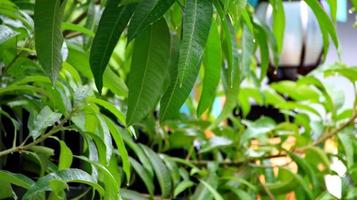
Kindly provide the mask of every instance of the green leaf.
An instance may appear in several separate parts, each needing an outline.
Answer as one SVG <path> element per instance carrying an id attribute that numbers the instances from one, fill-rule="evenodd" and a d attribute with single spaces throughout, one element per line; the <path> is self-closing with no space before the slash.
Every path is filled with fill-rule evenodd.
<path id="1" fill-rule="evenodd" d="M 328 35 L 326 34 L 329 34 L 336 48 L 339 49 L 339 43 L 336 30 L 334 25 L 327 14 L 324 10 L 318 0 L 305 0 L 305 1 L 310 7 L 318 20 L 324 39 L 325 52 L 323 53 L 327 54 L 328 42 Z M 326 43 L 326 39 L 327 37 L 327 41 Z M 327 44 L 327 48 L 326 46 Z"/>
<path id="2" fill-rule="evenodd" d="M 199 185 L 197 186 L 195 191 L 193 195 L 192 196 L 191 200 L 205 200 L 210 199 L 212 198 L 212 194 L 210 191 L 202 181 L 201 181 Z M 218 183 L 217 176 L 212 172 L 211 171 L 205 180 L 205 183 L 209 184 L 211 188 L 215 189 L 216 187 L 217 189 Z"/>
<path id="3" fill-rule="evenodd" d="M 132 158 L 130 158 L 130 162 L 136 172 L 137 176 L 138 174 L 140 178 L 141 178 L 145 185 L 150 195 L 152 195 L 154 194 L 154 190 L 153 177 L 151 177 L 149 173 L 141 166 L 141 164 L 134 159 Z"/>
<path id="4" fill-rule="evenodd" d="M 178 73 L 176 77 L 172 79 L 169 88 L 162 99 L 160 117 L 163 120 L 176 117 L 181 107 L 189 95 L 197 78 L 200 66 L 201 58 L 202 57 L 210 29 L 213 10 L 211 0 L 187 0 L 185 7 L 185 14 L 183 22 L 183 30 L 182 41 L 181 39 L 179 54 L 177 70 Z"/>
<path id="5" fill-rule="evenodd" d="M 14 37 L 18 35 L 19 34 L 7 26 L 5 25 L 0 25 L 0 45 L 1 45 L 5 42 Z"/>
<path id="6" fill-rule="evenodd" d="M 298 166 L 299 167 L 299 171 L 301 170 L 306 174 L 307 174 L 311 181 L 313 189 L 319 187 L 318 182 L 317 175 L 314 171 L 310 164 L 303 158 L 302 158 L 294 153 L 289 153 L 290 156 L 295 162 Z"/>
<path id="7" fill-rule="evenodd" d="M 152 178 L 154 175 L 153 168 L 151 164 L 150 165 L 150 161 L 148 158 L 145 154 L 142 148 L 140 148 L 140 146 L 133 141 L 130 137 L 128 133 L 123 132 L 123 138 L 125 142 L 136 155 L 139 159 L 145 169 L 150 175 Z"/>
<path id="8" fill-rule="evenodd" d="M 127 97 L 128 95 L 128 90 L 127 86 L 121 77 L 119 77 L 109 66 L 105 71 L 103 77 L 103 83 L 104 87 L 106 87 L 110 90 L 115 94 L 122 97 Z"/>
<path id="9" fill-rule="evenodd" d="M 222 52 L 221 48 L 220 37 L 216 20 L 213 20 L 208 39 L 204 57 L 204 72 L 203 87 L 200 99 L 197 110 L 197 115 L 199 116 L 203 114 L 203 112 L 211 106 L 216 96 L 216 90 L 219 83 L 220 79 L 222 60 Z"/>
<path id="10" fill-rule="evenodd" d="M 31 186 L 24 195 L 23 198 L 25 200 L 29 200 L 34 198 L 46 191 L 50 191 L 51 189 L 49 182 L 53 180 L 58 180 L 66 182 L 71 182 L 87 184 L 95 189 L 96 189 L 102 196 L 105 192 L 101 186 L 97 183 L 95 179 L 86 172 L 79 169 L 67 169 L 52 173 L 40 178 L 36 183 L 31 185 Z"/>
<path id="11" fill-rule="evenodd" d="M 152 150 L 146 146 L 142 145 L 141 146 L 141 147 L 144 151 L 149 159 L 152 165 L 159 183 L 161 191 L 162 196 L 165 197 L 169 197 L 171 193 L 172 189 L 172 181 L 170 177 L 170 173 L 166 166 L 164 164 L 160 157 Z"/>
<path id="12" fill-rule="evenodd" d="M 104 108 L 113 114 L 119 121 L 121 123 L 124 125 L 126 125 L 125 122 L 125 117 L 123 113 L 114 105 L 104 100 L 93 97 L 88 97 L 87 100 L 89 102 L 94 103 Z"/>
<path id="13" fill-rule="evenodd" d="M 259 25 L 255 25 L 255 39 L 256 39 L 259 46 L 260 58 L 260 69 L 261 67 L 260 81 L 262 81 L 265 77 L 267 73 L 269 65 L 269 49 L 267 39 L 268 41 L 268 37 L 263 29 Z"/>
<path id="14" fill-rule="evenodd" d="M 57 121 L 59 121 L 62 115 L 59 113 L 54 112 L 47 106 L 46 106 L 37 114 L 32 123 L 30 121 L 29 124 L 30 134 L 34 139 L 38 138 L 41 134 L 43 134 L 47 127 L 54 125 Z"/>
<path id="15" fill-rule="evenodd" d="M 337 5 L 338 7 L 337 2 L 337 0 L 327 0 L 328 5 L 329 3 L 329 8 L 331 16 L 334 22 L 336 22 L 337 10 Z"/>
<path id="16" fill-rule="evenodd" d="M 105 166 L 108 166 L 112 155 L 113 148 L 112 144 L 112 140 L 110 132 L 107 124 L 105 120 L 104 119 L 103 115 L 102 115 L 98 113 L 97 116 L 96 116 L 99 122 L 99 127 L 98 125 L 99 132 L 98 130 L 99 135 L 98 135 L 104 143 L 105 145 L 105 157 L 106 163 L 105 161 Z"/>
<path id="17" fill-rule="evenodd" d="M 109 0 L 108 4 L 103 12 L 100 22 L 99 21 L 98 29 L 94 38 L 93 43 L 90 54 L 90 64 L 97 88 L 100 94 L 102 89 L 103 83 L 103 74 L 106 68 L 113 51 L 117 43 L 133 12 L 136 5 L 132 4 L 125 6 L 118 6 L 120 1 L 121 0 Z"/>
<path id="18" fill-rule="evenodd" d="M 64 30 L 68 30 L 77 32 L 82 33 L 88 36 L 93 37 L 95 36 L 94 32 L 88 29 L 87 28 L 77 24 L 70 23 L 64 22 L 63 24 L 62 22 L 61 28 L 64 32 Z"/>
<path id="19" fill-rule="evenodd" d="M 241 64 L 239 61 L 240 58 L 238 54 L 238 48 L 235 37 L 235 33 L 233 25 L 228 15 L 222 23 L 226 23 L 228 31 L 224 31 L 226 35 L 230 34 L 230 40 L 226 42 L 226 46 L 231 48 L 226 49 L 226 55 L 228 54 L 228 69 L 223 69 L 224 78 L 226 89 L 225 87 L 226 99 L 222 111 L 212 124 L 210 125 L 208 129 L 212 129 L 218 125 L 221 121 L 225 120 L 228 116 L 232 114 L 232 110 L 236 107 L 238 99 L 239 89 L 240 91 L 241 76 L 239 71 Z"/>
<path id="20" fill-rule="evenodd" d="M 35 31 L 35 42 L 36 50 L 39 61 L 43 68 L 50 76 L 53 83 L 55 82 L 58 76 L 59 71 L 62 65 L 62 59 L 61 50 L 63 43 L 63 38 L 61 28 L 62 19 L 64 10 L 66 4 L 66 0 L 37 0 L 35 6 L 34 17 Z"/>
<path id="21" fill-rule="evenodd" d="M 347 168 L 351 168 L 354 163 L 354 148 L 353 144 L 354 138 L 352 135 L 348 134 L 348 131 L 342 131 L 342 132 L 337 135 L 337 136 L 339 140 L 342 145 L 342 147 L 344 151 L 344 155 L 346 159 L 347 163 Z M 353 131 L 354 130 L 350 130 L 352 134 Z"/>
<path id="22" fill-rule="evenodd" d="M 127 125 L 131 125 L 142 120 L 145 117 L 155 108 L 157 102 L 161 96 L 164 86 L 165 76 L 167 75 L 170 53 L 170 33 L 164 18 L 162 20 L 156 23 L 139 35 L 135 41 L 134 47 L 133 58 L 129 78 L 128 86 L 129 90 L 127 120 Z"/>
<path id="23" fill-rule="evenodd" d="M 125 189 L 121 189 L 121 194 L 120 192 L 121 197 L 125 200 L 148 200 L 150 199 L 146 197 L 139 193 L 135 191 Z M 130 0 L 126 0 L 128 1 Z"/>
<path id="24" fill-rule="evenodd" d="M 119 199 L 119 190 L 120 188 L 118 183 L 120 183 L 120 177 L 118 177 L 114 178 L 113 176 L 107 168 L 99 163 L 98 163 L 95 161 L 90 160 L 86 157 L 82 156 L 74 156 L 79 159 L 87 162 L 93 165 L 99 169 L 99 171 L 101 171 L 104 176 L 103 180 L 105 187 L 104 199 L 106 200 L 111 199 Z"/>
<path id="25" fill-rule="evenodd" d="M 208 183 L 202 180 L 199 181 L 211 192 L 214 197 L 215 200 L 223 200 L 223 197 L 218 193 L 216 189 L 215 189 Z"/>
<path id="26" fill-rule="evenodd" d="M 59 141 L 60 145 L 60 154 L 58 168 L 60 170 L 68 168 L 71 166 L 73 158 L 73 155 L 71 150 L 66 144 L 64 141 L 61 140 Z"/>
<path id="27" fill-rule="evenodd" d="M 222 149 L 223 148 L 227 146 L 232 145 L 233 141 L 226 137 L 218 136 L 212 136 L 214 137 L 210 138 L 206 145 L 203 145 L 201 150 L 198 152 L 203 153 L 204 153 L 212 150 L 218 148 Z"/>
<path id="28" fill-rule="evenodd" d="M 232 86 L 233 75 L 233 71 L 239 66 L 234 64 L 237 60 L 235 58 L 236 44 L 235 35 L 234 31 L 232 27 L 231 21 L 229 17 L 223 9 L 219 1 L 214 1 L 214 4 L 220 17 L 223 35 L 224 39 L 223 43 L 225 48 L 224 49 L 224 54 L 227 60 L 228 69 L 227 70 L 227 82 L 228 86 Z"/>
<path id="29" fill-rule="evenodd" d="M 151 25 L 160 19 L 171 6 L 175 1 L 176 0 L 151 0 L 149 1 L 142 1 L 138 4 L 136 8 L 133 16 L 130 22 L 128 29 L 128 41 L 130 41 L 136 37 L 136 36 L 142 32 Z"/>
<path id="30" fill-rule="evenodd" d="M 273 8 L 273 32 L 277 42 L 277 49 L 279 53 L 281 53 L 284 41 L 285 22 L 285 16 L 283 4 L 282 0 L 270 0 L 271 3 Z"/>
<path id="31" fill-rule="evenodd" d="M 297 84 L 296 82 L 290 81 L 281 81 L 274 83 L 270 84 L 270 86 L 278 92 L 282 94 L 286 95 L 294 99 L 295 100 L 309 100 L 318 101 L 320 94 L 315 90 L 307 85 L 303 84 Z"/>
<path id="32" fill-rule="evenodd" d="M 131 181 L 130 180 L 131 175 L 130 170 L 130 165 L 128 153 L 125 147 L 125 145 L 121 134 L 118 127 L 115 125 L 113 121 L 106 117 L 105 118 L 106 122 L 110 130 L 112 137 L 114 140 L 119 151 L 123 165 L 123 169 L 125 173 L 127 178 L 127 182 Z"/>
<path id="33" fill-rule="evenodd" d="M 180 182 L 176 187 L 174 191 L 174 197 L 178 197 L 176 196 L 178 195 L 187 189 L 195 185 L 194 184 L 192 181 L 188 180 L 183 180 L 185 181 Z"/>
<path id="34" fill-rule="evenodd" d="M 206 43 L 208 37 L 211 24 L 213 10 L 211 1 L 207 0 L 187 0 L 184 11 L 185 13 L 183 25 L 183 32 L 180 50 L 179 54 L 178 67 L 178 75 L 180 82 L 180 87 L 182 87 L 184 82 L 189 82 L 192 86 L 196 79 L 200 63 L 201 58 L 203 54 Z"/>
<path id="35" fill-rule="evenodd" d="M 0 180 L 2 180 L 4 182 L 9 183 L 22 187 L 26 189 L 29 189 L 34 183 L 34 181 L 27 177 L 21 174 L 17 174 L 7 171 L 0 170 Z"/>

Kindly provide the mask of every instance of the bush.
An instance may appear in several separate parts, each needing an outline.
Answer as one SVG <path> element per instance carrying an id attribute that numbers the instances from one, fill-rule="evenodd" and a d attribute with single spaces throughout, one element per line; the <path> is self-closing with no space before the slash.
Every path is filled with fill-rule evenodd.
<path id="1" fill-rule="evenodd" d="M 338 84 L 328 86 L 325 80 L 332 76 L 339 76 L 348 81 L 356 97 L 357 68 L 345 66 L 342 62 L 321 66 L 311 74 L 299 77 L 297 81 L 279 81 L 268 85 L 264 83 L 269 66 L 269 58 L 274 57 L 273 65 L 278 65 L 284 34 L 284 14 L 281 0 L 271 1 L 274 15 L 272 30 L 253 16 L 254 9 L 244 1 L 212 0 L 126 0 L 88 1 L 66 0 L 1 0 L 0 5 L 0 170 L 0 199 L 166 199 L 281 199 L 294 197 L 298 199 L 355 199 L 357 179 L 355 166 L 357 99 L 350 106 L 345 103 Z M 334 23 L 323 10 L 316 0 L 306 0 L 320 22 L 326 48 L 330 37 L 338 49 L 338 43 Z M 341 192 L 331 189 L 330 180 L 340 184 Z M 260 51 L 260 70 L 257 70 L 256 51 Z M 329 10 L 336 11 L 332 0 Z"/>

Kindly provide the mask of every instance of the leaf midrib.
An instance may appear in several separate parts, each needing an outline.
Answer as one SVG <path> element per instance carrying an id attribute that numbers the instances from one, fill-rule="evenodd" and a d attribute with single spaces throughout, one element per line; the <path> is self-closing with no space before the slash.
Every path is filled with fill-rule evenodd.
<path id="1" fill-rule="evenodd" d="M 136 35 L 138 34 L 137 31 L 140 30 L 140 29 L 143 25 L 145 21 L 146 23 L 148 18 L 146 17 L 150 16 L 151 13 L 154 9 L 155 11 L 155 9 L 160 1 L 161 0 L 158 0 L 156 3 L 149 12 L 144 15 L 143 18 L 145 20 L 141 20 L 141 22 L 139 22 L 139 24 L 135 30 L 134 29 L 134 34 Z"/>
<path id="2" fill-rule="evenodd" d="M 51 70 L 52 68 L 51 72 L 51 76 L 54 81 L 54 77 L 56 73 L 54 70 L 55 70 L 54 52 L 54 38 L 56 34 L 54 33 L 56 32 L 55 29 L 55 20 L 56 22 L 55 18 L 57 13 L 56 10 L 58 2 L 59 3 L 58 0 L 57 1 L 54 5 L 53 13 L 52 18 L 52 27 L 51 31 L 52 29 L 51 40 Z"/>
<path id="3" fill-rule="evenodd" d="M 125 8 L 121 9 L 121 11 L 118 17 L 117 17 L 112 30 L 110 34 L 110 36 L 106 45 L 105 44 L 104 55 L 106 55 L 108 50 L 109 45 L 107 44 L 110 44 L 112 39 L 113 39 L 113 34 L 114 36 L 115 29 L 120 21 L 121 18 L 124 12 Z M 103 56 L 100 62 L 100 65 L 98 66 L 103 66 L 105 58 L 105 56 Z"/>
<path id="4" fill-rule="evenodd" d="M 189 55 L 190 54 L 192 50 L 192 46 L 193 36 L 196 30 L 195 23 L 196 25 L 197 18 L 196 20 L 197 12 L 197 0 L 195 0 L 194 7 L 193 20 L 192 27 L 192 31 L 190 35 L 188 46 L 187 55 L 184 62 L 182 74 L 180 82 L 180 87 L 182 87 L 182 86 L 186 72 L 187 67 L 187 63 Z"/>
<path id="5" fill-rule="evenodd" d="M 152 42 L 153 26 L 150 31 L 150 35 L 148 45 L 148 52 L 145 64 L 144 73 L 143 71 L 143 76 L 140 86 L 138 98 L 136 98 L 136 100 L 135 105 L 129 120 L 128 123 L 129 124 L 131 124 L 131 122 L 135 112 L 136 112 L 139 101 L 141 98 L 143 91 L 144 81 L 145 83 L 147 73 L 148 65 L 150 58 L 151 53 L 150 49 L 151 49 Z"/>

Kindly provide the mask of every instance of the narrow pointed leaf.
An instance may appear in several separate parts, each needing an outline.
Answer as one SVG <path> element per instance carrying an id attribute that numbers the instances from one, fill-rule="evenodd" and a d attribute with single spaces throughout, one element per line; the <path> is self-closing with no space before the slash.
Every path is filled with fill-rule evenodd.
<path id="1" fill-rule="evenodd" d="M 220 74 L 222 62 L 222 54 L 221 47 L 220 38 L 218 30 L 217 23 L 213 21 L 210 32 L 204 57 L 204 74 L 203 87 L 202 92 L 197 110 L 197 115 L 199 116 L 207 109 L 211 106 L 214 100 L 216 92 L 217 87 L 219 83 L 220 78 Z"/>
<path id="2" fill-rule="evenodd" d="M 211 25 L 213 8 L 210 0 L 187 0 L 184 11 L 185 15 L 183 21 L 183 30 L 182 41 L 181 39 L 177 70 L 177 77 L 171 80 L 169 88 L 163 98 L 161 105 L 161 118 L 162 120 L 176 117 L 181 107 L 189 95 L 197 78 L 200 66 L 201 58 L 203 54 Z"/>
<path id="3" fill-rule="evenodd" d="M 101 194 L 104 194 L 104 191 L 102 187 L 97 183 L 95 179 L 86 172 L 79 169 L 65 169 L 67 170 L 63 170 L 56 172 L 52 173 L 40 178 L 37 182 L 30 187 L 25 194 L 24 193 L 23 199 L 27 200 L 28 199 L 32 199 L 38 195 L 46 191 L 50 191 L 51 189 L 50 184 L 49 186 L 50 181 L 54 180 L 58 180 L 66 182 L 70 182 L 83 183 L 89 185 L 95 189 Z"/>
<path id="4" fill-rule="evenodd" d="M 135 42 L 134 47 L 133 57 L 131 69 L 128 85 L 129 91 L 128 101 L 127 124 L 128 126 L 141 120 L 150 112 L 155 108 L 157 102 L 161 96 L 164 86 L 165 76 L 167 75 L 170 53 L 170 33 L 164 18 L 162 20 L 156 23 L 139 35 Z"/>
<path id="5" fill-rule="evenodd" d="M 39 61 L 46 73 L 50 75 L 52 82 L 56 81 L 60 68 L 61 70 L 62 60 L 61 50 L 63 43 L 63 38 L 61 29 L 61 25 L 65 4 L 66 1 L 60 0 L 37 0 L 35 6 L 34 16 L 35 34 L 35 42 L 36 50 Z"/>
<path id="6" fill-rule="evenodd" d="M 141 164 L 134 159 L 132 158 L 130 158 L 130 162 L 136 172 L 140 178 L 141 178 L 145 185 L 150 195 L 152 195 L 154 194 L 154 190 L 153 177 L 150 176 L 148 172 L 147 172 L 145 168 L 143 168 Z"/>
<path id="7" fill-rule="evenodd" d="M 327 53 L 328 43 L 328 36 L 329 34 L 336 48 L 339 49 L 339 43 L 336 30 L 334 25 L 330 19 L 328 15 L 323 9 L 318 0 L 305 0 L 305 2 L 309 5 L 312 10 L 314 14 L 318 20 L 322 34 L 323 34 L 324 40 L 325 54 Z M 325 41 L 326 39 L 327 37 L 327 41 Z M 327 44 L 327 48 L 326 46 Z"/>
<path id="8" fill-rule="evenodd" d="M 278 52 L 280 53 L 282 50 L 283 45 L 284 41 L 285 20 L 285 16 L 284 9 L 283 5 L 282 0 L 270 0 L 271 3 L 273 8 L 273 23 L 272 21 L 273 27 L 273 32 L 275 37 L 277 41 Z"/>
<path id="9" fill-rule="evenodd" d="M 163 197 L 169 197 L 172 191 L 172 181 L 170 177 L 170 173 L 166 166 L 164 164 L 160 157 L 152 150 L 146 146 L 142 145 L 141 146 L 142 148 L 146 154 L 150 161 L 153 167 L 160 186 L 161 192 Z"/>
<path id="10" fill-rule="evenodd" d="M 128 29 L 128 40 L 130 41 L 136 37 L 139 34 L 151 25 L 160 19 L 171 6 L 175 1 L 176 0 L 152 0 L 148 1 L 142 1 L 138 4 L 136 8 L 133 16 L 130 22 Z"/>
<path id="11" fill-rule="evenodd" d="M 130 170 L 130 165 L 128 153 L 125 147 L 124 141 L 118 127 L 116 126 L 112 120 L 106 117 L 105 119 L 108 126 L 111 132 L 112 137 L 114 140 L 118 149 L 123 165 L 123 169 L 126 175 L 127 181 L 128 183 L 130 180 L 131 175 Z"/>
<path id="12" fill-rule="evenodd" d="M 115 47 L 134 10 L 136 4 L 132 4 L 125 6 L 119 6 L 120 0 L 110 0 L 103 13 L 100 21 L 98 27 L 96 34 L 94 38 L 93 43 L 90 54 L 90 64 L 92 72 L 94 76 L 96 85 L 100 93 L 103 85 L 103 74 Z"/>
<path id="13" fill-rule="evenodd" d="M 0 181 L 1 179 L 3 183 L 10 183 L 27 189 L 31 187 L 32 184 L 34 184 L 34 181 L 26 176 L 25 176 L 21 174 L 17 174 L 7 171 L 0 170 Z"/>
<path id="14" fill-rule="evenodd" d="M 64 141 L 59 140 L 60 146 L 60 153 L 58 169 L 60 170 L 68 168 L 71 166 L 73 158 L 73 155 L 71 150 L 66 144 Z"/>
<path id="15" fill-rule="evenodd" d="M 213 10 L 211 1 L 207 0 L 187 0 L 185 7 L 185 13 L 183 25 L 183 33 L 179 55 L 178 68 L 178 74 L 180 82 L 180 87 L 182 87 L 184 82 L 191 82 L 193 86 L 194 81 L 195 82 L 200 63 L 204 50 L 208 36 L 211 24 L 212 14 Z M 193 74 L 194 76 L 190 75 Z"/>

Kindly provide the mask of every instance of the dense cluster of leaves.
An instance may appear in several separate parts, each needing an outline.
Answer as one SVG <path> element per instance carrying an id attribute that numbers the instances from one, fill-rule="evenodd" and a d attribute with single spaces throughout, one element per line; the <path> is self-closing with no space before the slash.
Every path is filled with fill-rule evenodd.
<path id="1" fill-rule="evenodd" d="M 254 9 L 244 0 L 35 0 L 0 0 L 0 170 L 0 198 L 45 199 L 205 199 L 283 199 L 292 194 L 298 199 L 333 199 L 339 195 L 347 199 L 357 199 L 357 167 L 354 163 L 357 153 L 355 120 L 357 116 L 357 100 L 346 108 L 343 95 L 337 88 L 326 84 L 325 79 L 331 76 L 344 76 L 356 93 L 357 69 L 340 63 L 321 67 L 313 73 L 295 81 L 282 81 L 267 85 L 263 84 L 271 58 L 277 66 L 283 42 L 285 17 L 281 0 L 271 0 L 273 15 L 272 29 L 254 16 Z M 334 24 L 337 1 L 329 0 L 332 19 L 316 0 L 305 0 L 320 22 L 326 54 L 330 38 L 338 49 L 338 41 Z M 329 193 L 325 177 L 333 177 L 341 182 L 343 190 L 341 194 Z M 267 115 L 252 117 L 252 110 L 258 106 L 278 112 L 275 117 Z M 342 174 L 330 166 L 338 161 L 348 169 Z M 222 98 L 225 102 L 218 114 L 216 108 Z M 257 70 L 256 51 L 260 56 L 260 70 Z"/>

